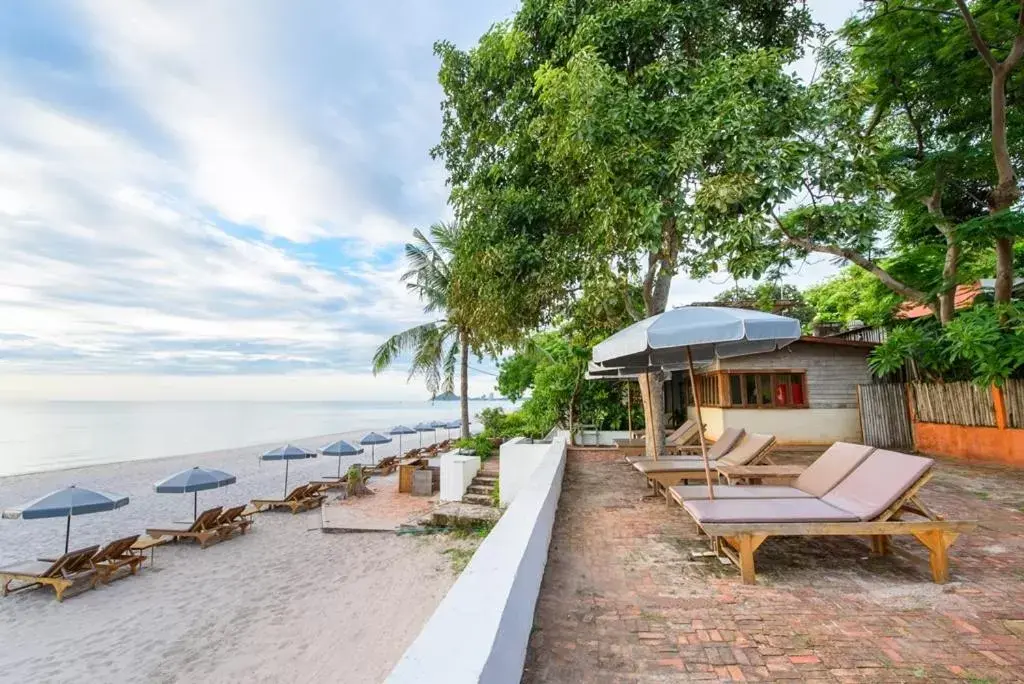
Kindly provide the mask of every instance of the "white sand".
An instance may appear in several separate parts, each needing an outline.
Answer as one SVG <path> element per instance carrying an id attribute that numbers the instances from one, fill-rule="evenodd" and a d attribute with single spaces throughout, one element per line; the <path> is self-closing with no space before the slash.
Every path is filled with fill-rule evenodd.
<path id="1" fill-rule="evenodd" d="M 56 603 L 51 589 L 27 591 L 0 599 L 0 678 L 4 681 L 81 681 L 83 677 L 161 682 L 302 682 L 314 681 L 379 682 L 390 671 L 454 581 L 444 539 L 400 536 L 385 533 L 325 534 L 319 531 L 320 512 L 313 511 L 293 516 L 287 513 L 262 513 L 249 534 L 202 550 L 195 545 L 174 545 L 157 548 L 155 569 L 147 565 L 140 574 Z M 195 464 L 221 468 L 238 476 L 238 485 L 200 494 L 200 508 L 244 502 L 255 496 L 282 495 L 284 463 L 257 461 L 259 447 L 184 457 L 108 465 L 0 479 L 0 507 L 11 506 L 70 483 L 131 495 L 131 505 L 117 511 L 73 518 L 71 547 L 76 548 L 143 531 L 147 525 L 191 518 L 192 495 L 156 495 L 151 488 L 154 481 Z M 64 520 L 0 521 L 0 565 L 63 551 Z M 292 483 L 337 472 L 336 458 L 291 462 Z M 339 435 L 294 441 L 312 449 Z M 392 453 L 395 447 L 387 444 L 377 455 Z"/>

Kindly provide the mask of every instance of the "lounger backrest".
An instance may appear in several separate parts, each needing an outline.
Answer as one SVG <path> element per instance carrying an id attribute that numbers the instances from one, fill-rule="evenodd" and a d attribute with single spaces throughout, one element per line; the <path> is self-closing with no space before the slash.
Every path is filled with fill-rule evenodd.
<path id="1" fill-rule="evenodd" d="M 751 433 L 744 436 L 743 440 L 722 457 L 717 459 L 718 463 L 732 465 L 747 465 L 754 461 L 774 445 L 775 439 L 773 435 Z"/>
<path id="2" fill-rule="evenodd" d="M 223 524 L 232 522 L 238 519 L 245 508 L 245 504 L 237 506 L 225 510 L 218 516 L 217 521 L 218 524 Z"/>
<path id="3" fill-rule="evenodd" d="M 666 443 L 673 444 L 686 437 L 695 429 L 696 422 L 691 419 L 685 421 L 666 438 Z"/>
<path id="4" fill-rule="evenodd" d="M 80 571 L 89 565 L 90 561 L 99 549 L 98 545 L 88 547 L 70 552 L 55 561 L 47 571 L 40 576 L 45 577 L 50 577 L 62 574 L 71 574 Z"/>
<path id="5" fill-rule="evenodd" d="M 207 529 L 215 524 L 222 511 L 222 507 L 218 506 L 207 510 L 200 514 L 189 530 L 191 532 L 198 532 Z"/>
<path id="6" fill-rule="evenodd" d="M 934 465 L 932 459 L 884 450 L 877 450 L 870 455 L 848 476 L 821 499 L 826 503 L 851 513 L 866 521 L 875 519 L 916 483 Z"/>
<path id="7" fill-rule="evenodd" d="M 875 447 L 841 442 L 835 442 L 809 466 L 803 472 L 794 483 L 795 487 L 815 497 L 821 498 L 830 491 L 844 479 L 874 451 Z"/>
<path id="8" fill-rule="evenodd" d="M 95 563 L 116 559 L 124 556 L 138 539 L 139 535 L 133 535 L 133 536 L 122 538 L 109 543 L 98 552 L 91 560 Z"/>
<path id="9" fill-rule="evenodd" d="M 716 460 L 720 459 L 732 450 L 745 435 L 745 430 L 741 428 L 726 428 L 715 443 L 708 449 L 708 456 L 709 460 Z"/>
<path id="10" fill-rule="evenodd" d="M 285 497 L 284 501 L 290 501 L 299 500 L 305 497 L 310 486 L 308 483 L 299 486 L 294 489 Z"/>

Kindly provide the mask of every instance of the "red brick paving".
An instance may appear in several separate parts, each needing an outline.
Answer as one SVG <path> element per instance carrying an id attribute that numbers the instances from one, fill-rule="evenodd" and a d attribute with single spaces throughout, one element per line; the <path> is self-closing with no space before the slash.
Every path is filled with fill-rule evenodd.
<path id="1" fill-rule="evenodd" d="M 769 539 L 758 552 L 758 586 L 742 586 L 735 568 L 690 553 L 708 548 L 682 510 L 661 500 L 643 498 L 648 491 L 632 468 L 603 452 L 571 451 L 522 682 L 588 683 L 790 680 L 840 682 L 964 681 L 985 682 L 1024 682 L 1024 471 L 940 462 L 935 478 L 923 490 L 923 500 L 948 518 L 978 520 L 978 530 L 960 538 L 951 550 L 952 581 L 942 586 L 931 583 L 927 555 L 913 538 L 895 538 L 891 556 L 871 557 L 866 542 L 851 538 Z"/>

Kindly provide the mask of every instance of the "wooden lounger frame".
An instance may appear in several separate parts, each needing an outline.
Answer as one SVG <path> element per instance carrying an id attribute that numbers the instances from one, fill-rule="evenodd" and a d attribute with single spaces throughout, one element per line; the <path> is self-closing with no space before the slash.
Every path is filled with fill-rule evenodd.
<path id="1" fill-rule="evenodd" d="M 307 484 L 305 491 L 295 495 L 298 488 L 290 495 L 284 499 L 253 499 L 250 503 L 261 512 L 267 510 L 273 510 L 277 508 L 289 508 L 292 514 L 296 514 L 301 511 L 311 509 L 320 506 L 326 497 L 322 492 L 323 487 L 317 484 Z"/>
<path id="2" fill-rule="evenodd" d="M 221 532 L 217 527 L 215 523 L 223 512 L 222 508 L 216 512 L 216 516 L 209 516 L 211 509 L 201 514 L 197 522 L 206 516 L 212 518 L 195 530 L 185 530 L 170 528 L 147 528 L 146 534 L 152 537 L 171 536 L 176 541 L 183 539 L 189 539 L 197 541 L 201 548 L 205 549 L 211 541 L 221 537 Z"/>
<path id="3" fill-rule="evenodd" d="M 890 552 L 890 537 L 897 535 L 912 535 L 929 550 L 931 575 L 935 583 L 943 584 L 949 580 L 948 549 L 962 533 L 972 531 L 977 525 L 972 521 L 946 521 L 926 507 L 916 494 L 933 477 L 930 469 L 900 497 L 874 520 L 865 522 L 727 523 L 697 523 L 701 530 L 716 540 L 717 549 L 739 566 L 743 584 L 756 584 L 756 575 L 754 554 L 766 539 L 773 536 L 864 536 L 869 538 L 872 552 L 882 556 Z M 900 517 L 905 513 L 911 513 L 927 518 L 922 521 L 901 521 Z"/>
<path id="4" fill-rule="evenodd" d="M 692 469 L 647 473 L 641 473 L 646 476 L 648 485 L 654 488 L 654 495 L 663 495 L 669 503 L 671 503 L 670 488 L 691 479 L 705 481 L 706 475 L 702 463 L 699 467 Z M 775 465 L 770 456 L 775 446 L 774 441 L 744 465 L 756 465 L 760 464 Z M 711 467 L 712 473 L 717 478 L 714 466 Z"/>
<path id="5" fill-rule="evenodd" d="M 127 566 L 130 571 L 130 575 L 135 575 L 142 566 L 145 560 L 145 556 L 133 554 L 131 550 L 132 545 L 138 540 L 139 534 L 135 536 L 117 540 L 124 547 L 119 550 L 118 555 L 101 560 L 96 560 L 100 553 L 107 549 L 101 549 L 90 561 L 97 574 L 96 583 L 107 584 L 114 579 L 118 571 Z"/>
<path id="6" fill-rule="evenodd" d="M 0 573 L 0 597 L 32 588 L 43 586 L 50 586 L 55 590 L 57 602 L 62 602 L 66 591 L 82 581 L 89 580 L 89 589 L 94 588 L 97 580 L 96 572 L 91 566 L 87 569 L 74 571 L 69 573 L 61 566 L 59 575 L 45 577 L 37 575 L 13 573 Z M 98 551 L 99 546 L 91 547 L 90 558 Z M 76 557 L 76 568 L 78 563 L 86 564 L 87 560 Z M 12 588 L 11 583 L 16 581 L 25 583 L 20 586 Z"/>

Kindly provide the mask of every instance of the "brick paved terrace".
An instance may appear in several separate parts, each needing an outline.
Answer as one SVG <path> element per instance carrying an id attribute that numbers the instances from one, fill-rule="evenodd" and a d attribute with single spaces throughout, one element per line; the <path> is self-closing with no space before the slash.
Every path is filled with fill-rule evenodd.
<path id="1" fill-rule="evenodd" d="M 757 552 L 758 586 L 743 586 L 736 568 L 693 554 L 710 548 L 680 507 L 644 497 L 649 493 L 640 476 L 621 460 L 599 451 L 570 450 L 523 681 L 592 684 L 622 682 L 794 680 L 840 682 L 958 681 L 989 682 L 1024 681 L 1024 471 L 940 461 L 935 476 L 922 492 L 923 501 L 947 518 L 977 520 L 978 530 L 961 537 L 951 549 L 951 582 L 941 586 L 931 582 L 927 552 L 913 537 L 894 537 L 892 555 L 870 556 L 867 540 L 845 537 L 769 539 Z M 808 462 L 808 456 L 782 455 L 774 460 L 781 463 Z"/>

